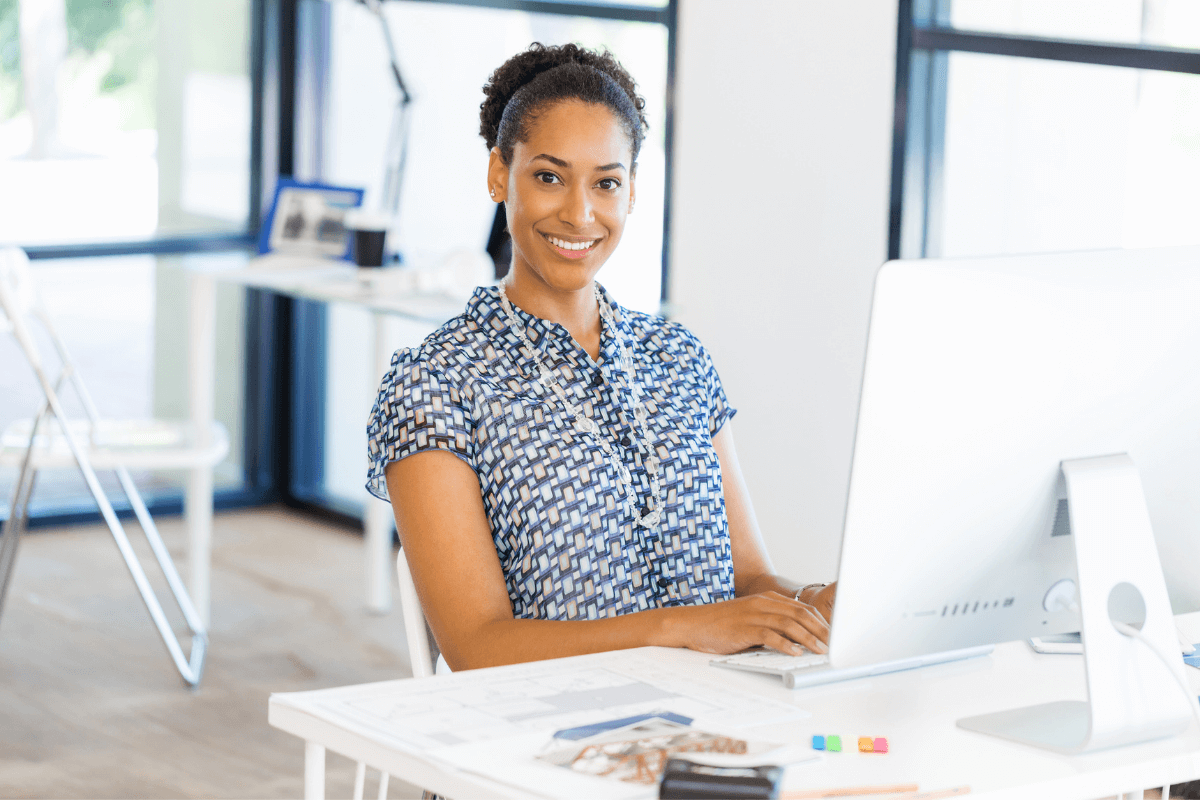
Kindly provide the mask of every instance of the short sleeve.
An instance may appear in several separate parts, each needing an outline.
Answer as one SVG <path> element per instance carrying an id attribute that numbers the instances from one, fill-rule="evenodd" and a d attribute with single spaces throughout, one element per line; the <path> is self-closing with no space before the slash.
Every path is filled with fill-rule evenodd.
<path id="1" fill-rule="evenodd" d="M 710 434 L 715 436 L 728 421 L 734 417 L 737 412 L 736 408 L 731 406 L 725 393 L 722 382 L 711 357 L 707 349 L 696 339 L 695 343 L 698 351 L 700 367 L 703 373 L 703 378 L 708 388 L 709 412 L 709 426 Z"/>
<path id="2" fill-rule="evenodd" d="M 443 370 L 422 356 L 419 349 L 399 349 L 393 356 L 390 369 L 383 379 L 367 427 L 369 464 L 366 488 L 371 494 L 385 501 L 389 500 L 384 472 L 388 465 L 415 453 L 432 450 L 444 450 L 465 460 L 474 470 L 473 421 L 463 402 L 461 388 L 448 378 Z"/>

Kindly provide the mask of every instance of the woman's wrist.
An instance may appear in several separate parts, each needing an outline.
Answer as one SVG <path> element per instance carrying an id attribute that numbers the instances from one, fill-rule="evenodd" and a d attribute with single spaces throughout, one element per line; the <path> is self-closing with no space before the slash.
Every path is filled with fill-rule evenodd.
<path id="1" fill-rule="evenodd" d="M 648 644 L 655 646 L 678 648 L 688 646 L 688 637 L 686 632 L 687 620 L 691 606 L 663 608 L 646 613 L 653 618 L 653 625 L 651 629 Z"/>
<path id="2" fill-rule="evenodd" d="M 798 601 L 810 604 L 817 594 L 829 584 L 826 583 L 811 583 L 797 589 L 794 595 L 794 599 Z"/>

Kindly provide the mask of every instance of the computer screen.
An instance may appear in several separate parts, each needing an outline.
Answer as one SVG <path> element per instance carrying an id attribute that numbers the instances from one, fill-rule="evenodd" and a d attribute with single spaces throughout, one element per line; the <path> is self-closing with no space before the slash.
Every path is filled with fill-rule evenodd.
<path id="1" fill-rule="evenodd" d="M 1174 613 L 1200 609 L 1200 247 L 952 260 L 896 261 L 883 265 L 876 280 L 849 488 L 830 650 L 832 664 L 849 666 L 1080 629 L 1076 611 L 1045 611 L 1046 592 L 1059 580 L 1075 577 L 1074 549 L 1060 471 L 1061 461 L 1127 452 L 1138 469 Z"/>

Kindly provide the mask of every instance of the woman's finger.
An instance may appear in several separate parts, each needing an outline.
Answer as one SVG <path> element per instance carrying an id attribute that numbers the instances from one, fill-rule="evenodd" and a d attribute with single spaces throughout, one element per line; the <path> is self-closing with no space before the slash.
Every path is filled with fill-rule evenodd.
<path id="1" fill-rule="evenodd" d="M 820 634 L 800 624 L 794 618 L 785 618 L 781 632 L 789 638 L 801 644 L 814 653 L 823 654 L 828 652 L 827 642 L 827 629 L 824 640 Z"/>
<path id="2" fill-rule="evenodd" d="M 819 609 L 809 604 L 789 599 L 789 604 L 792 610 L 791 616 L 820 639 L 824 642 L 828 643 L 830 630 L 828 621 Z"/>
<path id="3" fill-rule="evenodd" d="M 798 656 L 805 654 L 802 646 L 769 628 L 765 628 L 761 637 L 763 639 L 762 644 L 778 651 L 786 655 Z"/>
<path id="4" fill-rule="evenodd" d="M 783 614 L 770 614 L 759 620 L 755 620 L 756 624 L 785 637 L 791 641 L 800 644 L 815 653 L 824 654 L 828 650 L 817 634 L 803 626 L 790 614 L 785 613 Z M 794 649 L 786 651 L 795 653 Z"/>

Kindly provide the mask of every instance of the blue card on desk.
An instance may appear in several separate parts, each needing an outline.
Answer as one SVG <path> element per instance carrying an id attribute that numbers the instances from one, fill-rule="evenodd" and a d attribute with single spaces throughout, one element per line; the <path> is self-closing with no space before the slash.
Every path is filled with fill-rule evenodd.
<path id="1" fill-rule="evenodd" d="M 692 719 L 670 712 L 656 712 L 632 716 L 625 718 L 596 723 L 558 731 L 554 734 L 554 738 L 570 740 L 578 740 L 626 727 L 651 719 L 659 718 L 685 726 L 692 724 Z"/>
<path id="2" fill-rule="evenodd" d="M 1200 643 L 1194 644 L 1195 650 L 1191 655 L 1183 656 L 1184 663 L 1190 666 L 1200 669 Z"/>

